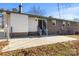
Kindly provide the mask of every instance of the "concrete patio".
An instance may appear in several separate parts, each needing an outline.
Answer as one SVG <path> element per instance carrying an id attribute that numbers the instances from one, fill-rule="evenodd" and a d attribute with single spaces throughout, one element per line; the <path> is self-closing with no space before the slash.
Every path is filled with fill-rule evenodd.
<path id="1" fill-rule="evenodd" d="M 74 40 L 78 40 L 75 38 L 73 38 L 65 36 L 50 36 L 48 37 L 33 38 L 19 38 L 13 39 L 9 39 L 9 45 L 8 45 L 5 47 L 4 47 L 2 51 L 5 52 L 6 51 L 10 51 L 18 49 L 21 49 L 34 47 L 43 45 L 52 44 L 60 42 L 65 42 Z"/>

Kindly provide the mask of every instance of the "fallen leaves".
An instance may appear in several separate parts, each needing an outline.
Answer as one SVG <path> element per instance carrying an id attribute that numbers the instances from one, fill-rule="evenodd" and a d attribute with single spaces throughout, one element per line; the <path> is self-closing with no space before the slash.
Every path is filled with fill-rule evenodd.
<path id="1" fill-rule="evenodd" d="M 77 41 L 72 41 L 59 43 L 54 44 L 46 45 L 35 47 L 30 48 L 26 49 L 20 49 L 12 51 L 5 52 L 0 54 L 0 55 L 4 56 L 2 55 L 7 56 L 71 56 L 75 55 L 73 56 L 79 55 L 79 40 L 75 40 Z"/>

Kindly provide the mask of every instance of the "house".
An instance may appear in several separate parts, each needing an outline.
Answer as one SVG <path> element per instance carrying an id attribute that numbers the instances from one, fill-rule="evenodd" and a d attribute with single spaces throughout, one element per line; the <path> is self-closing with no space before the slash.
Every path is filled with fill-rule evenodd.
<path id="1" fill-rule="evenodd" d="M 69 34 L 78 34 L 79 32 L 79 22 L 66 20 L 61 19 L 53 18 L 42 16 L 40 16 L 28 14 L 18 12 L 6 11 L 2 11 L 1 15 L 2 13 L 2 21 L 3 19 L 2 23 L 2 27 L 4 30 L 6 34 L 7 32 L 10 37 L 19 37 L 17 36 L 21 37 L 25 37 L 29 35 L 54 35 Z"/>

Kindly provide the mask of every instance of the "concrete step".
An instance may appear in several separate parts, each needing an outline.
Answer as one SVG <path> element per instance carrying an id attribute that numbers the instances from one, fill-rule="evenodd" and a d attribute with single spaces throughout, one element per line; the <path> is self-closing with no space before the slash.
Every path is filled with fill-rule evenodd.
<path id="1" fill-rule="evenodd" d="M 0 32 L 0 39 L 5 39 L 5 33 L 4 32 Z"/>
<path id="2" fill-rule="evenodd" d="M 0 39 L 5 39 L 5 36 L 4 29 L 1 29 L 0 27 Z"/>

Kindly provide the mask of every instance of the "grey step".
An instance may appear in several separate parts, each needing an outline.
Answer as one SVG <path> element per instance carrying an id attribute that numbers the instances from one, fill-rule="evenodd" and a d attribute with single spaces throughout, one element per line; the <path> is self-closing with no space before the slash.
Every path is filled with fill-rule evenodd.
<path id="1" fill-rule="evenodd" d="M 4 32 L 0 32 L 0 39 L 4 39 L 5 37 L 5 33 Z"/>

